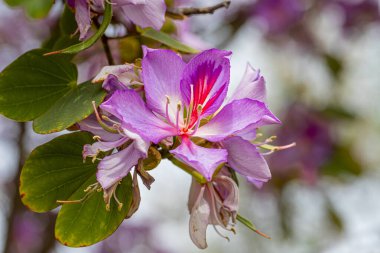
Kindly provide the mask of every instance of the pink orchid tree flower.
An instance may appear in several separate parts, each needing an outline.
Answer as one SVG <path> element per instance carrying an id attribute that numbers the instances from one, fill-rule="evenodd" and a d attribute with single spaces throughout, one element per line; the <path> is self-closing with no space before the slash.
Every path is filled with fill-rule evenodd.
<path id="1" fill-rule="evenodd" d="M 229 83 L 230 73 L 230 62 L 228 57 L 231 53 L 227 51 L 215 49 L 207 50 L 197 55 L 186 64 L 176 53 L 169 50 L 155 50 L 144 48 L 144 57 L 142 61 L 142 75 L 146 101 L 135 91 L 131 89 L 115 91 L 109 99 L 100 106 L 100 108 L 119 118 L 123 128 L 139 135 L 142 139 L 157 144 L 169 137 L 176 137 L 182 142 L 179 146 L 170 151 L 174 156 L 199 172 L 207 181 L 211 181 L 215 171 L 221 164 L 226 163 L 249 180 L 253 182 L 264 182 L 270 179 L 269 168 L 254 144 L 243 138 L 247 133 L 254 132 L 257 127 L 268 124 L 276 124 L 280 122 L 267 107 L 265 103 L 259 100 L 263 95 L 252 95 L 246 92 L 247 98 L 237 93 L 222 106 L 225 100 Z M 252 73 L 248 72 L 244 78 L 241 85 L 251 85 L 253 89 L 264 90 L 261 76 L 256 77 L 253 84 L 249 84 Z M 192 140 L 196 136 L 209 142 L 211 147 L 207 148 L 196 145 Z"/>

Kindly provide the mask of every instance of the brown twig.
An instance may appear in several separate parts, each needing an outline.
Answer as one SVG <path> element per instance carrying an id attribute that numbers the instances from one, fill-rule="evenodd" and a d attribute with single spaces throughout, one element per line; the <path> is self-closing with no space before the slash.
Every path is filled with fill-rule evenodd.
<path id="1" fill-rule="evenodd" d="M 203 14 L 212 14 L 217 10 L 221 8 L 226 8 L 226 9 L 230 6 L 231 2 L 230 0 L 224 0 L 224 1 L 212 6 L 207 7 L 195 8 L 197 7 L 181 8 L 169 8 L 166 12 L 169 16 L 173 18 L 182 19 L 186 16 L 196 15 Z"/>

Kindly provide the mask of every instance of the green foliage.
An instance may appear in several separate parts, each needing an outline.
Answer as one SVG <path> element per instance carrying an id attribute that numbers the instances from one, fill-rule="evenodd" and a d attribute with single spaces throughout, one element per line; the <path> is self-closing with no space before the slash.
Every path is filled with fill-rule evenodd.
<path id="1" fill-rule="evenodd" d="M 19 6 L 23 7 L 28 15 L 34 18 L 42 18 L 46 17 L 55 1 L 53 0 L 5 0 L 5 1 L 9 6 L 14 7 Z"/>
<path id="2" fill-rule="evenodd" d="M 105 95 L 101 87 L 101 84 L 93 84 L 89 81 L 78 86 L 74 86 L 71 90 L 62 97 L 46 112 L 35 120 L 33 124 L 33 128 L 35 132 L 45 134 L 61 131 L 67 128 L 86 117 L 90 115 L 93 111 L 92 101 L 95 101 L 99 105 L 103 99 Z"/>
<path id="3" fill-rule="evenodd" d="M 72 86 L 76 85 L 77 71 L 75 65 L 69 62 L 66 57 L 59 56 L 43 57 L 44 50 L 37 49 L 27 52 L 18 58 L 0 73 L 0 113 L 7 117 L 17 121 L 27 121 L 32 120 L 38 117 L 46 111 L 61 97 L 70 90 Z"/>
<path id="4" fill-rule="evenodd" d="M 146 29 L 141 30 L 141 36 L 145 38 L 151 39 L 159 42 L 175 50 L 182 51 L 180 52 L 192 54 L 198 53 L 198 51 L 180 42 L 173 38 L 169 35 L 163 32 L 154 30 L 155 29 L 150 28 L 146 28 Z"/>
<path id="5" fill-rule="evenodd" d="M 95 175 L 97 168 L 97 163 L 88 162 L 84 163 L 82 156 L 83 144 L 92 144 L 93 140 L 91 134 L 84 132 L 77 132 L 58 137 L 51 141 L 43 145 L 36 148 L 30 155 L 22 169 L 20 180 L 20 193 L 22 198 L 22 202 L 31 210 L 37 212 L 45 212 L 55 208 L 59 205 L 56 201 L 69 199 L 79 188 L 86 186 L 86 182 Z"/>
<path id="6" fill-rule="evenodd" d="M 47 51 L 40 49 L 30 51 L 21 56 L 6 68 L 0 75 L 0 113 L 11 119 L 19 121 L 26 121 L 35 120 L 34 125 L 34 130 L 38 133 L 50 133 L 60 131 L 85 118 L 93 112 L 91 101 L 95 101 L 99 105 L 104 98 L 106 93 L 101 89 L 101 84 L 94 84 L 86 83 L 79 85 L 76 84 L 77 72 L 75 65 L 70 62 L 67 56 L 58 55 L 46 57 L 42 55 Z"/>
<path id="7" fill-rule="evenodd" d="M 85 132 L 70 133 L 72 134 L 63 135 L 35 149 L 28 158 L 22 170 L 20 181 L 20 193 L 22 198 L 22 202 L 30 209 L 36 212 L 45 212 L 55 208 L 58 206 L 57 200 L 77 200 L 82 198 L 87 194 L 83 191 L 90 185 L 96 183 L 96 179 L 97 163 L 92 163 L 91 161 L 83 162 L 82 153 L 83 145 L 88 144 L 93 142 L 92 135 Z M 132 200 L 132 182 L 130 175 L 121 182 L 116 191 L 116 195 L 123 204 L 123 208 L 119 211 L 116 202 L 111 200 L 110 210 L 106 211 L 106 205 L 103 199 L 103 193 L 97 190 L 84 201 L 80 203 L 65 203 L 59 213 L 56 224 L 56 238 L 65 245 L 74 247 L 87 246 L 98 242 L 104 239 L 113 233 L 125 218 L 127 216 Z"/>
<path id="8" fill-rule="evenodd" d="M 116 191 L 116 197 L 124 204 L 120 212 L 115 201 L 111 201 L 111 206 L 109 211 L 106 210 L 102 192 L 95 192 L 94 195 L 84 202 L 77 204 L 64 204 L 58 215 L 55 230 L 55 236 L 62 244 L 73 247 L 82 247 L 91 245 L 103 240 L 109 236 L 114 232 L 127 216 L 132 200 L 132 180 L 130 174 L 122 180 Z M 69 198 L 73 200 L 82 198 L 84 189 L 89 185 L 95 182 L 95 176 L 93 176 L 79 189 Z"/>

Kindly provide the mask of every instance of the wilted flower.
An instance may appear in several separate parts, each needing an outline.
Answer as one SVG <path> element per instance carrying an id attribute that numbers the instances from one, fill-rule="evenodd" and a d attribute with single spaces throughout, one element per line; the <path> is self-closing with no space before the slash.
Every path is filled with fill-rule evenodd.
<path id="1" fill-rule="evenodd" d="M 227 230 L 234 232 L 234 225 L 236 222 L 236 218 L 238 210 L 239 200 L 239 196 L 238 187 L 234 181 L 229 177 L 225 175 L 218 175 L 211 182 L 201 185 L 193 179 L 190 191 L 188 206 L 190 213 L 189 230 L 191 239 L 197 247 L 203 249 L 207 247 L 206 236 L 206 231 L 209 224 L 213 225 L 216 231 L 222 236 L 215 226 L 218 225 Z"/>

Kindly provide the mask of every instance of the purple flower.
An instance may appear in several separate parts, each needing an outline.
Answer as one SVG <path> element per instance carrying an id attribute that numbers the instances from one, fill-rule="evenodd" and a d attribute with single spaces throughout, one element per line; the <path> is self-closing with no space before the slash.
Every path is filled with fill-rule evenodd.
<path id="1" fill-rule="evenodd" d="M 133 90 L 117 91 L 100 107 L 120 119 L 122 128 L 139 135 L 143 139 L 157 144 L 168 137 L 178 137 L 182 144 L 171 151 L 176 157 L 194 168 L 210 182 L 217 166 L 228 161 L 230 166 L 251 180 L 257 180 L 263 182 L 270 178 L 270 173 L 265 161 L 258 152 L 255 145 L 245 139 L 258 127 L 267 124 L 279 123 L 278 119 L 271 113 L 264 102 L 259 100 L 265 95 L 265 89 L 262 77 L 249 67 L 240 86 L 249 86 L 245 96 L 239 91 L 222 107 L 228 88 L 230 73 L 230 63 L 228 57 L 231 53 L 223 50 L 211 49 L 197 55 L 186 64 L 179 56 L 170 50 L 153 50 L 145 48 L 142 63 L 142 77 L 144 84 L 146 103 L 138 93 Z M 199 137 L 208 141 L 210 149 L 193 144 L 192 137 Z M 240 144 L 244 149 L 238 151 Z M 254 91 L 262 92 L 257 95 Z M 245 153 L 247 157 L 240 155 Z"/>
<path id="2" fill-rule="evenodd" d="M 234 231 L 234 225 L 236 222 L 236 218 L 238 210 L 239 200 L 239 196 L 238 187 L 234 181 L 229 177 L 224 175 L 218 175 L 212 181 L 202 185 L 193 179 L 191 186 L 189 197 L 188 206 L 190 213 L 189 230 L 191 239 L 198 248 L 203 249 L 207 248 L 206 235 L 207 226 L 210 224 L 214 226 L 218 225 L 229 231 Z"/>
<path id="3" fill-rule="evenodd" d="M 103 189 L 110 189 L 129 173 L 132 168 L 138 164 L 139 160 L 146 157 L 149 146 L 149 142 L 145 141 L 138 135 L 126 129 L 119 127 L 121 133 L 117 134 L 113 134 L 106 131 L 101 127 L 95 117 L 93 115 L 79 123 L 81 130 L 87 131 L 93 133 L 98 141 L 91 145 L 89 144 L 85 145 L 83 149 L 83 158 L 90 157 L 96 159 L 99 152 L 111 151 L 118 147 L 124 146 L 122 150 L 107 156 L 102 159 L 98 166 L 97 176 L 97 180 L 101 185 Z"/>
<path id="4" fill-rule="evenodd" d="M 112 0 L 113 7 L 115 16 L 123 22 L 127 23 L 131 22 L 143 28 L 150 27 L 159 30 L 165 21 L 166 6 L 163 0 Z M 104 4 L 105 0 L 95 0 L 91 1 L 85 0 L 67 0 L 68 5 L 75 9 L 75 16 L 80 34 L 80 40 L 85 39 L 91 26 L 91 9 L 94 9 L 98 11 L 104 8 Z"/>

